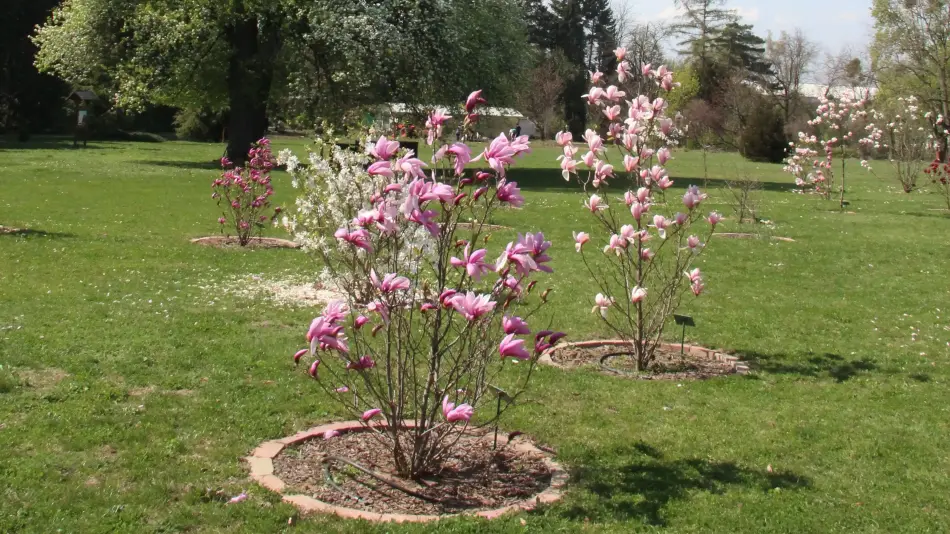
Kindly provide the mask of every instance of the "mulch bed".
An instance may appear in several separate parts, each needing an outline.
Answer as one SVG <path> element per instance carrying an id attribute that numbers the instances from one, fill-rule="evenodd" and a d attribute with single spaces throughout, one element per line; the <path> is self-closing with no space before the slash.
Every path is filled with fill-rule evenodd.
<path id="1" fill-rule="evenodd" d="M 498 451 L 492 451 L 491 436 L 464 435 L 454 447 L 451 454 L 443 463 L 441 472 L 425 479 L 425 484 L 402 479 L 397 479 L 413 490 L 442 502 L 435 503 L 427 501 L 400 491 L 345 464 L 333 462 L 331 471 L 337 485 L 346 493 L 361 498 L 358 502 L 326 482 L 321 459 L 328 455 L 341 456 L 388 477 L 395 478 L 391 452 L 379 439 L 367 431 L 346 433 L 328 440 L 318 438 L 307 441 L 296 447 L 289 447 L 274 459 L 274 474 L 291 488 L 328 504 L 377 513 L 392 513 L 426 515 L 439 515 L 495 509 L 524 501 L 544 491 L 551 483 L 551 470 L 546 466 L 543 456 L 504 447 L 508 437 L 500 433 Z"/>
<path id="2" fill-rule="evenodd" d="M 250 238 L 250 240 L 244 248 L 262 249 L 285 248 L 295 249 L 300 248 L 299 244 L 292 241 L 277 238 L 261 237 Z M 224 236 L 210 236 L 192 239 L 192 243 L 219 248 L 241 248 L 239 241 L 236 237 Z"/>
<path id="3" fill-rule="evenodd" d="M 513 229 L 511 227 L 499 225 L 491 224 L 483 224 L 480 228 L 484 231 L 490 231 L 509 230 Z M 457 223 L 457 229 L 464 230 L 470 230 L 474 229 L 474 225 L 471 223 Z"/>
<path id="4" fill-rule="evenodd" d="M 4 226 L 0 226 L 0 235 L 13 234 L 23 233 L 27 231 L 22 228 L 10 227 Z"/>
<path id="5" fill-rule="evenodd" d="M 558 349 L 551 355 L 552 361 L 565 368 L 575 368 L 588 366 L 597 367 L 605 372 L 631 378 L 651 380 L 700 380 L 714 377 L 731 375 L 737 372 L 735 366 L 729 363 L 696 356 L 687 351 L 683 354 L 665 349 L 657 349 L 654 359 L 645 371 L 636 372 L 633 355 L 622 354 L 624 348 L 615 346 L 582 347 L 565 346 Z M 616 355 L 605 359 L 609 355 Z"/>
<path id="6" fill-rule="evenodd" d="M 795 242 L 795 240 L 788 237 L 759 235 L 750 233 L 715 233 L 714 236 L 722 238 L 743 239 L 766 238 L 779 241 L 788 242 Z"/>

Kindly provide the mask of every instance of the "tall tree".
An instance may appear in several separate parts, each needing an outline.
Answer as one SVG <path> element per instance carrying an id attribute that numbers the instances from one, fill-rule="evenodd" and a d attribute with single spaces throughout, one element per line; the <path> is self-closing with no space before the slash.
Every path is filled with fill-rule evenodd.
<path id="1" fill-rule="evenodd" d="M 946 162 L 948 155 L 948 138 L 944 132 L 948 127 L 947 119 L 950 115 L 950 7 L 947 0 L 874 0 L 872 10 L 876 30 L 872 50 L 873 61 L 878 71 L 882 90 L 896 89 L 904 95 L 914 95 L 936 117 L 944 118 L 933 128 L 939 143 L 938 157 Z"/>
<path id="2" fill-rule="evenodd" d="M 716 91 L 717 83 L 720 73 L 716 67 L 714 41 L 726 24 L 736 21 L 736 13 L 724 7 L 726 0 L 675 0 L 675 4 L 683 10 L 682 14 L 671 27 L 672 31 L 682 37 L 680 53 L 689 57 L 700 82 L 699 97 L 709 101 Z"/>
<path id="3" fill-rule="evenodd" d="M 778 39 L 773 39 L 770 35 L 766 45 L 765 59 L 771 63 L 773 73 L 770 81 L 776 91 L 778 103 L 783 112 L 786 123 L 799 111 L 799 90 L 804 76 L 808 74 L 817 56 L 819 49 L 817 45 L 809 40 L 801 29 L 796 29 L 792 34 L 782 31 Z"/>
<path id="4" fill-rule="evenodd" d="M 643 87 L 647 85 L 639 67 L 645 64 L 650 64 L 656 67 L 667 62 L 664 47 L 666 38 L 668 34 L 668 29 L 663 23 L 633 23 L 624 37 L 623 43 L 627 50 L 626 58 L 634 68 L 631 74 L 633 87 Z"/>
<path id="5" fill-rule="evenodd" d="M 118 106 L 135 108 L 149 102 L 182 107 L 228 110 L 228 156 L 242 162 L 250 142 L 264 134 L 276 102 L 295 101 L 324 116 L 364 103 L 371 103 L 455 100 L 472 88 L 455 85 L 463 83 L 513 82 L 526 57 L 526 29 L 522 4 L 495 0 L 232 0 L 66 0 L 34 37 L 39 46 L 38 66 L 78 85 L 94 87 L 112 95 Z M 504 92 L 501 83 L 492 88 Z"/>
<path id="6" fill-rule="evenodd" d="M 563 95 L 565 114 L 565 121 L 569 130 L 576 135 L 580 135 L 586 129 L 587 115 L 587 106 L 581 98 L 587 88 L 587 76 L 585 58 L 587 38 L 585 31 L 583 1 L 579 0 L 553 0 L 551 8 L 558 21 L 556 33 L 556 46 L 564 55 L 573 67 L 573 72 L 566 80 Z"/>
<path id="7" fill-rule="evenodd" d="M 772 74 L 771 64 L 765 57 L 766 41 L 754 34 L 751 25 L 744 25 L 737 22 L 730 22 L 724 26 L 713 39 L 712 46 L 717 64 L 721 69 L 725 69 L 745 75 L 747 80 L 764 84 L 765 79 Z"/>

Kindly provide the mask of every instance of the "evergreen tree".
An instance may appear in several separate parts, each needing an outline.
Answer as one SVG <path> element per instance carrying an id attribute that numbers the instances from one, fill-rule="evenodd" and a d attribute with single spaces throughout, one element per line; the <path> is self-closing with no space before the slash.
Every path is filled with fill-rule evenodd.
<path id="1" fill-rule="evenodd" d="M 715 59 L 723 68 L 743 73 L 748 80 L 763 83 L 767 77 L 773 75 L 772 65 L 765 57 L 765 50 L 766 41 L 752 33 L 752 26 L 731 22 L 722 28 L 712 41 L 712 47 L 715 53 Z"/>
<path id="2" fill-rule="evenodd" d="M 552 5 L 552 10 L 557 20 L 557 28 L 555 34 L 556 47 L 562 52 L 574 69 L 572 75 L 567 78 L 563 95 L 563 99 L 565 106 L 565 121 L 569 130 L 576 136 L 581 135 L 586 128 L 587 114 L 587 106 L 581 97 L 587 90 L 586 53 L 586 40 L 584 12 L 582 0 L 553 0 Z"/>
<path id="3" fill-rule="evenodd" d="M 525 0 L 525 12 L 528 29 L 528 41 L 544 51 L 550 51 L 556 47 L 556 35 L 558 23 L 556 16 L 549 8 L 544 0 Z"/>
<path id="4" fill-rule="evenodd" d="M 676 0 L 676 4 L 685 11 L 671 28 L 673 32 L 682 36 L 680 53 L 690 58 L 690 62 L 696 73 L 699 81 L 699 89 L 698 96 L 708 102 L 716 92 L 720 78 L 715 55 L 715 40 L 726 25 L 736 20 L 735 12 L 724 8 L 725 0 Z"/>

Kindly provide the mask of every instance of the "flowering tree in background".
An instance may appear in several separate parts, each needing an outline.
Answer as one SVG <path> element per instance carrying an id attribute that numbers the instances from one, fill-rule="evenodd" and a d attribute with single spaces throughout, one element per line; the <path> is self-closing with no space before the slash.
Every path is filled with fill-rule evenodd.
<path id="1" fill-rule="evenodd" d="M 551 244 L 542 233 L 527 233 L 510 242 L 495 261 L 489 261 L 484 224 L 494 210 L 507 205 L 518 207 L 525 203 L 517 183 L 507 179 L 507 169 L 530 147 L 526 136 L 510 140 L 501 134 L 475 158 L 466 144 L 442 142 L 444 116 L 432 113 L 427 124 L 435 155 L 428 164 L 383 136 L 370 145 L 367 170 L 356 170 L 362 159 L 333 152 L 333 162 L 311 153 L 310 165 L 334 182 L 323 186 L 334 195 L 316 220 L 337 221 L 355 210 L 331 235 L 302 236 L 323 258 L 330 275 L 337 280 L 367 279 L 372 289 L 344 283 L 338 286 L 345 298 L 331 303 L 312 323 L 305 336 L 311 347 L 295 353 L 295 360 L 309 357 L 308 373 L 344 409 L 360 419 L 391 451 L 399 475 L 416 479 L 436 471 L 487 398 L 495 387 L 507 393 L 497 409 L 503 411 L 528 383 L 539 355 L 564 335 L 528 327 L 546 300 L 546 293 L 535 296 L 536 275 L 551 271 L 547 251 Z M 467 99 L 464 126 L 471 130 L 483 99 L 479 90 Z M 313 198 L 306 196 L 298 205 L 306 218 L 314 213 Z M 467 166 L 476 159 L 487 164 L 488 170 L 467 170 Z M 494 409 L 481 418 L 487 425 L 498 419 Z M 304 226 L 297 225 L 298 234 L 307 232 Z"/>
<path id="2" fill-rule="evenodd" d="M 894 106 L 883 109 L 873 109 L 870 114 L 875 122 L 867 126 L 869 146 L 873 146 L 885 154 L 905 192 L 909 193 L 917 187 L 917 179 L 930 155 L 936 147 L 934 132 L 935 125 L 931 120 L 933 114 L 922 112 L 915 97 L 899 97 Z"/>
<path id="3" fill-rule="evenodd" d="M 622 339 L 629 343 L 638 369 L 645 369 L 653 359 L 666 324 L 688 290 L 698 297 L 704 290 L 704 282 L 700 270 L 691 264 L 703 251 L 721 216 L 714 212 L 704 218 L 710 225 L 700 232 L 697 227 L 704 217 L 698 208 L 707 196 L 695 186 L 690 186 L 681 199 L 683 212 L 660 214 L 661 205 L 672 207 L 674 200 L 668 190 L 673 184 L 665 167 L 672 156 L 669 147 L 674 131 L 673 120 L 666 116 L 667 103 L 663 97 L 651 99 L 643 94 L 648 87 L 635 88 L 642 94 L 636 97 L 615 86 L 601 87 L 603 75 L 592 73 L 593 86 L 585 97 L 595 112 L 607 118 L 606 137 L 592 130 L 586 131 L 582 145 L 575 144 L 570 133 L 561 131 L 555 138 L 564 151 L 560 158 L 563 177 L 567 180 L 576 179 L 588 197 L 585 205 L 602 239 L 597 239 L 585 231 L 575 233 L 575 244 L 599 292 L 594 298 L 593 312 L 598 312 L 604 323 Z M 673 73 L 664 66 L 654 70 L 649 64 L 639 68 L 645 82 L 657 86 L 665 93 L 674 89 Z M 630 79 L 633 68 L 625 58 L 625 48 L 615 50 L 618 62 L 617 74 L 621 84 Z M 620 197 L 612 197 L 610 186 L 623 179 L 628 190 Z M 612 153 L 622 157 L 612 165 L 609 160 Z M 590 246 L 599 248 L 591 254 Z"/>
<path id="4" fill-rule="evenodd" d="M 270 198 L 273 194 L 273 188 L 269 174 L 274 165 L 274 159 L 271 152 L 269 139 L 261 138 L 248 152 L 247 167 L 235 167 L 227 157 L 221 158 L 221 164 L 225 171 L 212 184 L 212 198 L 217 200 L 218 205 L 222 210 L 222 215 L 218 220 L 222 227 L 232 227 L 241 246 L 245 246 L 249 243 L 254 230 L 261 232 L 268 221 L 273 219 L 281 211 L 279 207 L 274 210 L 274 215 L 270 216 L 263 214 L 271 208 Z"/>
<path id="5" fill-rule="evenodd" d="M 811 132 L 798 132 L 798 143 L 790 142 L 784 170 L 795 177 L 795 182 L 802 192 L 811 189 L 829 200 L 835 188 L 834 158 L 836 150 L 840 161 L 840 183 L 838 187 L 839 201 L 843 209 L 844 203 L 847 156 L 865 155 L 875 148 L 880 148 L 880 140 L 875 141 L 872 137 L 863 135 L 868 129 L 868 119 L 867 102 L 863 100 L 853 101 L 846 97 L 837 100 L 823 97 L 819 106 L 816 110 L 816 116 L 808 122 Z M 870 164 L 863 158 L 861 166 L 870 169 Z"/>

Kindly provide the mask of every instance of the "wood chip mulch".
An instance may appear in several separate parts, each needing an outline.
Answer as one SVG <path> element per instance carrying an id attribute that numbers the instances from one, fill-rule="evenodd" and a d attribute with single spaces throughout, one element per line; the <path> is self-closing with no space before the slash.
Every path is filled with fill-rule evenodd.
<path id="1" fill-rule="evenodd" d="M 262 249 L 285 248 L 290 248 L 294 249 L 299 248 L 299 244 L 288 240 L 276 238 L 258 238 L 256 237 L 251 239 L 244 248 Z M 192 243 L 218 248 L 241 248 L 237 238 L 228 236 L 211 236 L 193 239 Z"/>
<path id="2" fill-rule="evenodd" d="M 699 380 L 736 373 L 735 366 L 729 363 L 700 357 L 689 353 L 681 354 L 677 351 L 657 350 L 654 359 L 645 371 L 636 372 L 633 355 L 620 354 L 624 348 L 615 346 L 605 346 L 589 348 L 566 346 L 555 351 L 552 355 L 552 360 L 563 367 L 574 368 L 589 366 L 599 368 L 608 374 L 619 374 L 603 367 L 605 366 L 619 371 L 622 376 L 639 379 L 658 380 Z M 609 358 L 601 366 L 601 358 L 611 354 L 619 354 Z"/>
<path id="3" fill-rule="evenodd" d="M 321 461 L 327 455 L 346 457 L 378 473 L 395 478 L 391 452 L 385 444 L 368 432 L 348 432 L 328 440 L 316 438 L 285 450 L 274 459 L 274 473 L 293 490 L 309 495 L 325 503 L 378 513 L 393 513 L 427 515 L 439 515 L 495 509 L 514 504 L 539 494 L 550 485 L 551 472 L 541 455 L 518 451 L 506 446 L 507 435 L 500 432 L 498 450 L 492 451 L 491 437 L 463 436 L 443 463 L 440 471 L 419 482 L 403 479 L 397 479 L 413 490 L 442 502 L 434 503 L 410 495 L 377 480 L 346 464 L 331 462 L 334 481 L 348 496 L 326 482 Z"/>

